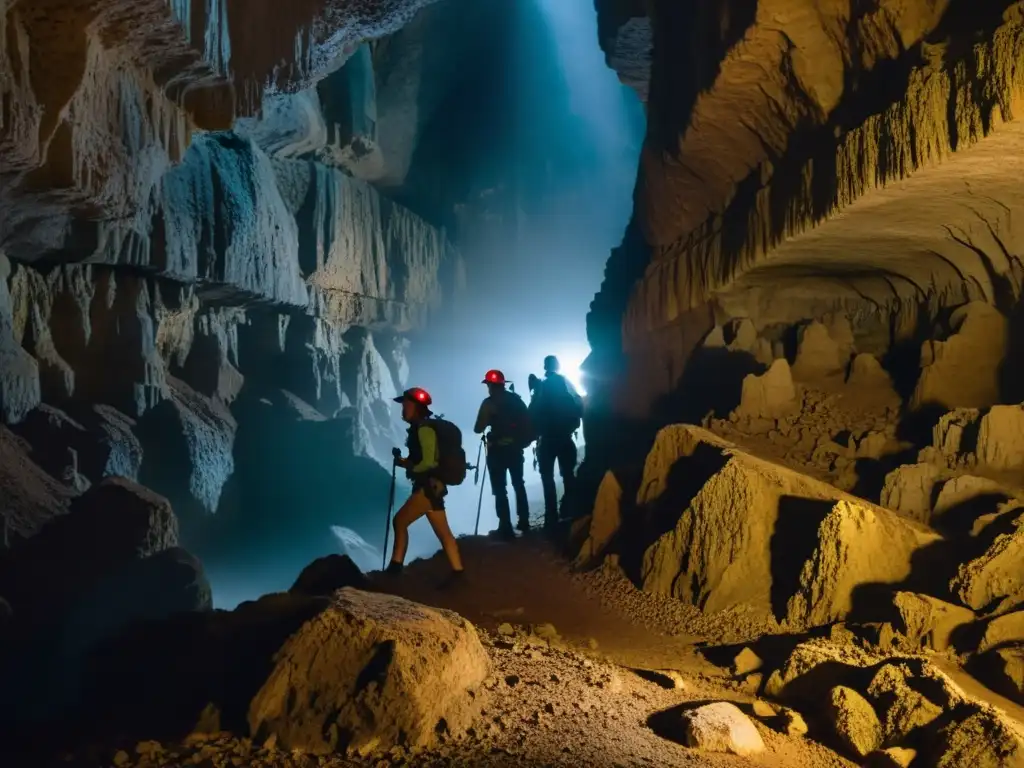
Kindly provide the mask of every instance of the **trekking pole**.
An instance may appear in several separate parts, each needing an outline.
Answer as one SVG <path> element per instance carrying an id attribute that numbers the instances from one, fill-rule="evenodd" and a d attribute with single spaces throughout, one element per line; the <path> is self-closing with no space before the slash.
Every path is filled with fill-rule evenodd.
<path id="1" fill-rule="evenodd" d="M 484 444 L 481 438 L 481 442 L 478 448 L 478 453 L 475 467 L 473 467 L 474 471 L 474 485 L 478 484 L 480 480 L 480 474 L 481 458 Z"/>
<path id="2" fill-rule="evenodd" d="M 386 523 L 384 545 L 382 555 L 382 570 L 386 569 L 387 559 L 387 553 L 389 541 L 396 486 L 396 479 L 397 463 L 393 459 Z M 397 459 L 398 450 L 394 448 L 393 457 Z"/>
<path id="3" fill-rule="evenodd" d="M 482 498 L 485 482 L 480 482 L 480 490 L 478 500 L 478 506 L 474 531 L 474 536 L 479 535 L 479 527 L 482 505 Z M 484 465 L 483 480 L 486 480 L 487 472 L 488 468 L 486 462 L 487 453 L 486 442 L 486 436 L 481 436 L 481 449 L 484 454 Z"/>

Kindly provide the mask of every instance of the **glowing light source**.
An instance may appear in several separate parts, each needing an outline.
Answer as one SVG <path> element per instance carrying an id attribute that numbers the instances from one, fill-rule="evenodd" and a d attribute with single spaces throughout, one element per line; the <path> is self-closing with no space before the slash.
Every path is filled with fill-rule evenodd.
<path id="1" fill-rule="evenodd" d="M 581 367 L 590 350 L 574 348 L 552 353 L 557 357 L 560 365 L 559 373 L 565 377 L 576 389 L 580 395 L 587 395 L 582 383 L 582 374 Z"/>

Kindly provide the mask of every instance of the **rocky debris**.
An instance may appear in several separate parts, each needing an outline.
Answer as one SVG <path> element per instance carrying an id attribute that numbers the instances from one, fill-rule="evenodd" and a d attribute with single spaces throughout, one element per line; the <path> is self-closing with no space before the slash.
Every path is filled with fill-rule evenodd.
<path id="1" fill-rule="evenodd" d="M 700 428 L 678 425 L 661 430 L 648 456 L 637 500 L 641 512 L 631 514 L 631 522 L 642 527 L 630 533 L 630 540 L 652 539 L 645 547 L 639 577 L 643 589 L 658 594 L 669 595 L 713 613 L 740 605 L 792 627 L 818 626 L 840 620 L 853 609 L 853 593 L 863 584 L 899 584 L 911 574 L 911 560 L 918 551 L 940 540 L 935 533 L 813 479 L 755 457 Z M 657 520 L 657 533 L 644 534 L 642 526 L 644 520 Z M 804 531 L 803 546 L 794 547 L 796 530 Z M 677 487 L 677 478 L 686 477 L 686 487 Z"/>
<path id="2" fill-rule="evenodd" d="M 351 587 L 358 589 L 367 589 L 368 579 L 348 555 L 333 554 L 315 560 L 303 569 L 289 591 L 292 594 L 312 596 L 329 595 L 342 588 Z"/>
<path id="3" fill-rule="evenodd" d="M 976 617 L 973 611 L 941 600 L 931 596 L 908 592 L 898 592 L 893 595 L 893 605 L 899 618 L 894 622 L 894 629 L 906 638 L 915 647 L 924 647 L 939 651 L 945 651 L 951 647 L 957 630 L 974 622 Z"/>
<path id="4" fill-rule="evenodd" d="M 976 301 L 954 310 L 948 321 L 949 337 L 942 341 L 928 340 L 922 346 L 920 363 L 922 371 L 911 400 L 911 408 L 919 408 L 926 405 L 938 405 L 945 409 L 966 408 L 984 408 L 1000 401 L 1000 372 L 1006 349 L 1009 325 L 1005 316 L 987 302 Z"/>
<path id="5" fill-rule="evenodd" d="M 972 699 L 947 676 L 924 659 L 912 657 L 887 658 L 847 645 L 837 645 L 824 640 L 811 640 L 798 644 L 781 668 L 773 672 L 766 685 L 766 693 L 810 714 L 825 708 L 830 714 L 828 722 L 833 725 L 839 722 L 834 701 L 858 702 L 848 709 L 859 714 L 856 741 L 850 740 L 846 745 L 853 751 L 863 751 L 872 743 L 872 749 L 902 747 L 923 750 L 931 756 L 929 764 L 949 766 L 962 765 L 969 753 L 977 765 L 1012 766 L 1024 758 L 1024 729 L 998 710 Z"/>
<path id="6" fill-rule="evenodd" d="M 960 565 L 958 572 L 949 586 L 963 603 L 977 611 L 1004 611 L 1011 607 L 1024 603 L 1024 570 L 1020 566 L 1024 552 L 1024 508 L 1015 508 L 1004 532 L 998 534 L 983 554 Z"/>
<path id="7" fill-rule="evenodd" d="M 764 742 L 754 725 L 741 710 L 731 703 L 717 702 L 699 707 L 684 713 L 686 745 L 708 752 L 724 752 L 744 756 L 757 754 L 765 750 Z"/>
<path id="8" fill-rule="evenodd" d="M 746 675 L 761 669 L 763 665 L 763 661 L 754 651 L 747 647 L 742 650 L 735 658 L 733 662 L 732 673 L 738 677 Z"/>
<path id="9" fill-rule="evenodd" d="M 0 542 L 4 548 L 17 546 L 20 540 L 32 536 L 50 520 L 64 513 L 72 493 L 71 489 L 57 482 L 29 457 L 30 445 L 0 424 L 0 529 Z"/>
<path id="10" fill-rule="evenodd" d="M 788 363 L 783 359 L 774 361 L 765 373 L 760 375 L 748 374 L 743 380 L 740 404 L 734 412 L 737 418 L 770 419 L 779 418 L 793 411 L 796 406 L 796 392 Z"/>
<path id="11" fill-rule="evenodd" d="M 857 758 L 862 759 L 879 747 L 882 741 L 882 729 L 877 716 L 870 703 L 854 690 L 844 686 L 835 686 L 829 693 L 826 713 L 838 738 L 844 747 Z"/>
<path id="12" fill-rule="evenodd" d="M 440 732 L 460 736 L 473 721 L 479 706 L 478 691 L 489 672 L 489 661 L 472 624 L 454 613 L 419 605 L 396 597 L 368 593 L 346 588 L 334 594 L 329 606 L 292 635 L 274 655 L 275 665 L 248 707 L 249 732 L 260 741 L 274 734 L 280 747 L 323 755 L 340 750 L 363 755 L 387 750 L 397 746 L 419 748 L 435 744 Z"/>
<path id="13" fill-rule="evenodd" d="M 812 321 L 798 329 L 797 351 L 793 369 L 793 377 L 802 381 L 814 380 L 845 371 L 847 360 L 840 345 L 830 334 L 828 328 L 820 322 Z"/>

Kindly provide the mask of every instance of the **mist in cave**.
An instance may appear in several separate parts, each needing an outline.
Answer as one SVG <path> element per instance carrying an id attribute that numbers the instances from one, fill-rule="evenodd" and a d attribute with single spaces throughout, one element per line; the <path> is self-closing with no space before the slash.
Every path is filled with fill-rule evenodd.
<path id="1" fill-rule="evenodd" d="M 527 375 L 541 374 L 544 355 L 558 355 L 564 374 L 582 390 L 579 367 L 589 353 L 584 322 L 610 250 L 620 242 L 629 217 L 645 118 L 642 103 L 607 65 L 598 42 L 597 18 L 591 0 L 501 0 L 475 9 L 451 29 L 451 16 L 421 16 L 421 29 L 399 32 L 394 41 L 370 50 L 380 77 L 402 77 L 403 34 L 437 36 L 436 23 L 458 43 L 424 53 L 421 92 L 438 94 L 441 101 L 420 128 L 406 177 L 389 187 L 387 178 L 377 183 L 378 192 L 442 228 L 459 249 L 459 290 L 446 296 L 423 329 L 408 336 L 408 385 L 425 387 L 433 396 L 436 412 L 460 426 L 469 462 L 482 461 L 480 442 L 472 430 L 478 407 L 487 393 L 481 379 L 487 370 L 498 367 L 528 401 Z M 218 607 L 229 608 L 266 592 L 287 589 L 306 563 L 329 553 L 348 553 L 363 570 L 381 568 L 391 472 L 384 465 L 391 448 L 376 437 L 373 457 L 350 456 L 351 435 L 339 434 L 335 424 L 298 426 L 276 416 L 284 405 L 256 402 L 234 406 L 248 413 L 249 432 L 237 435 L 235 465 L 276 467 L 273 478 L 233 475 L 220 506 L 238 513 L 192 516 L 180 508 L 184 542 L 204 563 Z M 472 471 L 464 484 L 450 489 L 446 506 L 455 535 L 473 534 L 479 509 L 479 533 L 485 534 L 497 525 L 489 479 Z M 436 553 L 439 543 L 425 520 L 412 526 L 408 561 Z M 533 515 L 542 513 L 541 482 L 528 450 L 525 468 Z M 345 66 L 358 81 L 369 59 L 355 56 Z M 401 470 L 396 480 L 396 510 L 410 490 Z M 157 476 L 144 476 L 155 487 L 169 487 Z M 280 454 L 280 445 L 300 445 L 301 450 Z M 335 86 L 330 79 L 320 86 L 321 98 Z M 389 76 L 387 61 L 398 56 Z"/>

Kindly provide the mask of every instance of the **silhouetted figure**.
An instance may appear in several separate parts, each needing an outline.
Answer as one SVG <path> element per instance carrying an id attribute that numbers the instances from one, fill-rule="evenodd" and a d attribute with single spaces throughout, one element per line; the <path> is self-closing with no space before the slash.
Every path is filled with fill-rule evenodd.
<path id="1" fill-rule="evenodd" d="M 554 469 L 556 461 L 563 481 L 563 497 L 561 503 L 562 517 L 567 516 L 567 500 L 571 501 L 577 458 L 577 449 L 573 435 L 580 427 L 583 410 L 582 399 L 571 382 L 559 373 L 559 363 L 556 357 L 549 355 L 544 360 L 545 378 L 537 383 L 529 408 L 532 423 L 538 437 L 537 464 L 541 477 L 545 502 L 545 528 L 550 529 L 557 524 L 559 516 L 559 506 L 554 478 Z"/>
<path id="2" fill-rule="evenodd" d="M 455 446 L 445 446 L 445 427 L 452 426 L 447 422 L 431 419 L 431 396 L 422 388 L 410 388 L 394 400 L 402 405 L 402 417 L 409 425 L 407 444 L 408 457 L 402 458 L 398 449 L 394 451 L 396 464 L 404 469 L 413 486 L 412 493 L 396 514 L 393 523 L 395 537 L 391 561 L 387 569 L 390 574 L 401 573 L 409 542 L 408 527 L 424 514 L 438 538 L 452 569 L 454 578 L 463 576 L 463 566 L 457 542 L 450 529 L 446 515 L 444 499 L 448 492 L 447 485 L 442 478 L 446 461 L 457 461 Z M 461 459 L 463 477 L 465 472 L 464 454 Z M 461 437 L 457 452 L 461 453 Z"/>
<path id="3" fill-rule="evenodd" d="M 487 429 L 487 464 L 499 525 L 495 534 L 500 538 L 508 540 L 516 537 L 511 524 L 511 513 L 506 481 L 511 482 L 516 497 L 517 529 L 524 533 L 529 531 L 529 510 L 524 478 L 524 450 L 533 440 L 527 407 L 519 395 L 506 389 L 506 378 L 500 370 L 489 370 L 482 383 L 487 385 L 489 394 L 481 404 L 474 428 L 475 434 L 483 434 Z"/>

